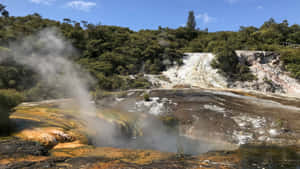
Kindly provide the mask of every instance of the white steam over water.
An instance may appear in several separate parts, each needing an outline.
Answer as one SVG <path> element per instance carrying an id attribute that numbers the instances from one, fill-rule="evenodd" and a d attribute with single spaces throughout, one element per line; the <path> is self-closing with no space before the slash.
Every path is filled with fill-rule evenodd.
<path id="1" fill-rule="evenodd" d="M 25 38 L 20 42 L 15 43 L 11 43 L 10 48 L 14 60 L 20 64 L 28 66 L 34 70 L 39 74 L 42 79 L 52 86 L 62 86 L 67 95 L 74 98 L 79 106 L 81 113 L 88 112 L 95 112 L 95 107 L 91 104 L 90 100 L 91 100 L 87 87 L 87 80 L 90 79 L 88 74 L 83 74 L 78 66 L 67 58 L 76 54 L 76 52 L 72 45 L 63 39 L 58 32 L 54 29 L 46 29 L 34 36 L 30 36 Z"/>
<path id="2" fill-rule="evenodd" d="M 165 72 L 163 72 L 163 76 L 164 75 L 170 80 L 171 84 L 168 84 L 171 86 L 164 86 L 162 87 L 168 88 L 172 87 L 176 85 L 189 85 L 197 87 L 208 88 L 226 88 L 227 84 L 226 80 L 224 77 L 217 73 L 217 70 L 212 68 L 210 64 L 214 57 L 214 55 L 210 53 L 186 53 L 186 55 L 183 61 L 183 65 L 179 67 L 178 66 L 171 68 Z"/>
<path id="3" fill-rule="evenodd" d="M 52 87 L 56 90 L 64 92 L 67 97 L 71 97 L 75 102 L 74 107 L 78 108 L 79 112 L 78 116 L 81 120 L 85 121 L 88 131 L 92 131 L 97 133 L 101 133 L 101 137 L 105 137 L 105 139 L 109 141 L 113 140 L 112 135 L 114 135 L 115 130 L 113 126 L 104 123 L 96 118 L 96 109 L 95 105 L 91 100 L 88 88 L 88 81 L 90 84 L 93 80 L 88 73 L 82 71 L 78 65 L 74 63 L 70 58 L 76 55 L 76 51 L 68 41 L 64 39 L 56 29 L 46 29 L 33 36 L 27 37 L 17 42 L 12 42 L 9 47 L 10 53 L 0 53 L 0 62 L 9 57 L 13 59 L 18 63 L 29 67 L 39 74 L 41 81 L 45 81 L 48 86 Z"/>

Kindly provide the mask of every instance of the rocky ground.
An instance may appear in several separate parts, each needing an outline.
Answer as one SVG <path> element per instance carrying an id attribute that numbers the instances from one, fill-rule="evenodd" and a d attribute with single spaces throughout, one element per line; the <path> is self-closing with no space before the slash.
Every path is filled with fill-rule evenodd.
<path id="1" fill-rule="evenodd" d="M 10 137 L 0 137 L 0 168 L 115 168 L 244 168 L 296 168 L 300 166 L 300 141 L 300 113 L 300 100 L 296 99 L 237 92 L 237 91 L 185 90 L 170 90 L 132 91 L 107 95 L 98 101 L 98 113 L 90 118 L 99 119 L 99 126 L 103 126 L 103 122 L 114 126 L 117 131 L 114 138 L 122 141 L 113 143 L 97 136 L 105 133 L 106 129 L 92 131 L 87 129 L 87 118 L 81 119 L 77 111 L 76 105 L 72 104 L 72 100 L 57 100 L 32 103 L 24 103 L 17 107 L 10 117 L 16 128 Z M 147 102 L 145 99 L 145 92 L 150 96 Z"/>

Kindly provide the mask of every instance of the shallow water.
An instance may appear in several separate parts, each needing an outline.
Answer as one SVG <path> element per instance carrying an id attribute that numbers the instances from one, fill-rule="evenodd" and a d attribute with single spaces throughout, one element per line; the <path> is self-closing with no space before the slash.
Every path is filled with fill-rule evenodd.
<path id="1" fill-rule="evenodd" d="M 127 115 L 134 112 L 138 117 L 134 124 L 129 124 L 137 128 L 128 128 L 141 131 L 141 135 L 116 136 L 114 143 L 97 140 L 93 143 L 98 146 L 110 146 L 119 148 L 140 149 L 149 149 L 158 150 L 164 152 L 179 152 L 187 154 L 195 155 L 211 151 L 226 150 L 236 150 L 238 146 L 250 143 L 258 144 L 280 144 L 284 145 L 295 144 L 293 135 L 297 135 L 298 121 L 300 118 L 299 109 L 299 100 L 295 100 L 284 98 L 263 96 L 252 94 L 224 91 L 219 91 L 195 89 L 191 90 L 179 89 L 181 90 L 153 90 L 149 91 L 151 102 L 145 102 L 142 96 L 145 91 L 135 91 L 134 94 L 125 95 L 121 98 L 112 98 L 116 101 L 102 99 L 101 102 L 104 108 L 113 109 L 119 109 L 120 112 Z M 164 124 L 160 118 L 165 115 L 173 117 L 178 120 L 178 126 L 174 128 Z"/>
<path id="2" fill-rule="evenodd" d="M 298 152 L 296 147 L 285 147 L 263 146 L 243 146 L 237 151 L 241 159 L 239 166 L 240 168 L 247 169 L 261 168 L 270 169 L 299 169 L 300 167 L 300 152 L 298 147 Z"/>

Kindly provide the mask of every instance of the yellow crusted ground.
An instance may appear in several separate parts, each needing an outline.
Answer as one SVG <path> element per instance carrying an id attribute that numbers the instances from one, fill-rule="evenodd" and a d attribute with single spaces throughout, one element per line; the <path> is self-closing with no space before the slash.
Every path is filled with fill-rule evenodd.
<path id="1" fill-rule="evenodd" d="M 173 153 L 166 153 L 150 150 L 133 150 L 103 147 L 98 147 L 98 148 L 88 145 L 88 140 L 84 130 L 84 125 L 76 116 L 77 112 L 71 109 L 61 108 L 56 103 L 44 103 L 46 104 L 33 105 L 22 105 L 16 108 L 14 113 L 9 117 L 16 122 L 16 130 L 13 135 L 25 140 L 36 141 L 46 146 L 51 148 L 50 152 L 50 156 L 28 156 L 20 158 L 9 158 L 0 160 L 0 164 L 7 164 L 20 161 L 28 161 L 37 162 L 46 160 L 53 157 L 68 157 L 72 158 L 77 157 L 102 157 L 110 160 L 106 162 L 101 161 L 93 164 L 91 168 L 99 169 L 120 168 L 128 166 L 124 164 L 143 165 L 150 165 L 155 161 L 161 161 L 173 158 L 177 155 Z M 117 110 L 102 110 L 96 115 L 100 118 L 113 123 L 117 123 L 124 126 L 135 122 L 136 118 L 137 118 L 135 114 L 124 114 Z M 207 159 L 220 163 L 235 162 L 239 160 L 234 157 L 226 156 L 215 156 L 213 157 L 199 157 L 196 159 L 184 161 L 188 164 L 189 163 L 198 166 L 206 167 L 202 160 Z M 225 164 L 222 168 L 226 168 Z"/>

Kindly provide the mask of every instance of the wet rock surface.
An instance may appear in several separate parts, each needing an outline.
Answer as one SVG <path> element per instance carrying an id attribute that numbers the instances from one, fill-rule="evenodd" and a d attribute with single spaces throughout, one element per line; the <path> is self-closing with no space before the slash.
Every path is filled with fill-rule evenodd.
<path id="1" fill-rule="evenodd" d="M 28 155 L 37 156 L 43 156 L 48 154 L 48 150 L 46 147 L 42 146 L 38 143 L 37 142 L 33 142 L 21 140 L 17 138 L 3 138 L 1 139 L 0 140 L 0 157 L 2 158 L 14 156 L 15 157 L 20 157 Z"/>
<path id="2" fill-rule="evenodd" d="M 201 140 L 211 143 L 212 149 L 208 150 L 213 150 L 214 144 L 220 146 L 223 142 L 224 146 L 220 149 L 235 147 L 230 145 L 240 145 L 250 143 L 254 144 L 287 145 L 299 145 L 299 138 L 300 102 L 298 99 L 287 99 L 283 97 L 268 96 L 251 93 L 240 93 L 236 91 L 223 91 L 201 90 L 197 89 L 191 90 L 178 89 L 176 90 L 151 90 L 150 93 L 153 102 L 143 102 L 139 97 L 143 92 L 138 92 L 134 95 L 128 97 L 114 105 L 120 107 L 124 110 L 129 107 L 129 111 L 145 112 L 149 114 L 153 114 L 153 109 L 157 112 L 156 116 L 168 116 L 173 117 L 179 121 L 180 134 L 190 139 Z M 141 103 L 143 103 L 144 109 L 141 109 Z M 134 105 L 138 103 L 138 108 Z"/>
<path id="3" fill-rule="evenodd" d="M 161 169 L 174 168 L 239 168 L 243 169 L 262 168 L 299 168 L 300 109 L 300 99 L 270 96 L 236 91 L 223 91 L 196 89 L 192 90 L 178 89 L 175 90 L 138 90 L 108 95 L 99 100 L 98 107 L 99 111 L 97 115 L 90 118 L 98 118 L 107 123 L 112 124 L 121 132 L 114 138 L 123 139 L 121 143 L 107 143 L 100 139 L 93 140 L 93 135 L 102 134 L 84 131 L 85 122 L 73 116 L 76 112 L 73 106 L 64 109 L 61 105 L 69 104 L 70 100 L 63 100 L 21 104 L 11 116 L 12 121 L 16 122 L 14 137 L 0 138 L 0 168 L 65 168 L 69 169 L 86 168 L 157 168 Z M 149 93 L 149 101 L 144 100 L 144 93 Z M 127 136 L 121 137 L 122 133 Z"/>

